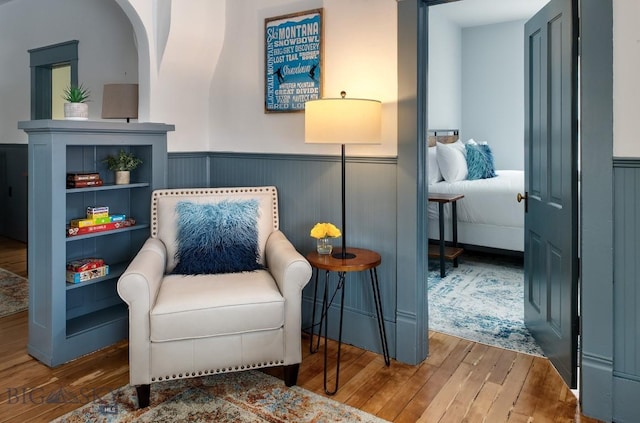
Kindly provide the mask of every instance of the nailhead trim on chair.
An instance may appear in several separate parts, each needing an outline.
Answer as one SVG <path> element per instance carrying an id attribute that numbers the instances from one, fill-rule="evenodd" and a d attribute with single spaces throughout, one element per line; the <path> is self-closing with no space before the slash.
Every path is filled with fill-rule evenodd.
<path id="1" fill-rule="evenodd" d="M 249 187 L 227 188 L 195 188 L 191 189 L 187 188 L 179 189 L 166 189 L 154 191 L 152 195 L 151 220 L 151 237 L 157 237 L 157 204 L 160 197 L 165 197 L 191 195 L 231 194 L 236 193 L 270 193 L 272 197 L 273 221 L 275 230 L 279 228 L 279 223 L 277 199 L 277 189 L 271 185 L 264 187 Z"/>
<path id="2" fill-rule="evenodd" d="M 233 367 L 218 369 L 198 371 L 199 372 L 188 372 L 164 376 L 154 377 L 151 378 L 151 382 L 167 380 L 187 378 L 211 374 L 216 374 L 227 373 L 241 370 L 266 367 L 271 367 L 277 365 L 283 365 L 285 361 L 281 360 L 279 361 L 270 361 L 270 362 L 246 364 Z"/>

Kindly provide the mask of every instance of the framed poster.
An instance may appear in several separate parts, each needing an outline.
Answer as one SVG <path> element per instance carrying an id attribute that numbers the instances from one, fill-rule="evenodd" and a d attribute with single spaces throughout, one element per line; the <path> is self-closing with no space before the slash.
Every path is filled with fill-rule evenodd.
<path id="1" fill-rule="evenodd" d="M 322 22 L 323 8 L 265 19 L 265 112 L 294 112 L 304 110 L 305 102 L 309 100 L 321 98 L 322 90 L 322 57 L 323 37 Z"/>

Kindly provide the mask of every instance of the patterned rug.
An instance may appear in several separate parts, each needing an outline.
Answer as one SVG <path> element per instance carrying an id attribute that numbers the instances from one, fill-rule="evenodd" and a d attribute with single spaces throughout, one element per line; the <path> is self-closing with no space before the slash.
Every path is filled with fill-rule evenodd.
<path id="1" fill-rule="evenodd" d="M 27 279 L 6 270 L 0 268 L 0 318 L 20 311 L 26 310 L 28 306 L 28 284 Z"/>
<path id="2" fill-rule="evenodd" d="M 429 325 L 431 330 L 459 337 L 484 344 L 535 355 L 544 355 L 524 324 L 524 280 L 522 259 L 511 257 L 465 252 L 459 259 L 459 265 L 457 269 L 448 261 L 445 278 L 440 278 L 439 260 L 429 260 L 428 300 L 429 304 Z"/>
<path id="3" fill-rule="evenodd" d="M 295 386 L 288 389 L 281 380 L 258 371 L 248 371 L 156 383 L 151 386 L 151 407 L 139 410 L 134 407 L 137 403 L 134 388 L 128 385 L 113 391 L 99 399 L 61 417 L 53 422 L 189 422 L 267 422 L 271 423 L 288 422 L 365 422 L 380 423 L 385 421 L 374 416 Z"/>

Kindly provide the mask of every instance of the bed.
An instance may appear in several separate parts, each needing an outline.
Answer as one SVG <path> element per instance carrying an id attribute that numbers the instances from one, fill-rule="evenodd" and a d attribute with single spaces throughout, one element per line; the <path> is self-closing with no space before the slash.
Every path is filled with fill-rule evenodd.
<path id="1" fill-rule="evenodd" d="M 488 145 L 471 140 L 463 143 L 459 139 L 457 130 L 430 130 L 429 135 L 429 193 L 448 193 L 463 194 L 464 198 L 458 201 L 457 209 L 458 225 L 458 242 L 469 248 L 479 247 L 520 252 L 524 251 L 524 203 L 517 203 L 517 193 L 524 193 L 524 172 L 520 170 L 494 170 L 491 150 Z M 438 239 L 438 204 L 430 203 L 428 209 L 429 239 Z M 445 240 L 451 241 L 451 208 L 447 204 L 444 209 L 445 219 Z M 478 155 L 486 154 L 476 161 Z"/>

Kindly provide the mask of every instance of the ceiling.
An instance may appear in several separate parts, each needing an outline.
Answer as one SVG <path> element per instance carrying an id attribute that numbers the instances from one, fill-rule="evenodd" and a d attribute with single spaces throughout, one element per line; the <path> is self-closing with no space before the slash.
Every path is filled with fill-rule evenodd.
<path id="1" fill-rule="evenodd" d="M 446 16 L 448 19 L 462 27 L 468 27 L 492 24 L 509 21 L 526 19 L 532 16 L 545 5 L 550 1 L 548 0 L 463 0 L 431 7 L 437 8 L 439 12 Z"/>

